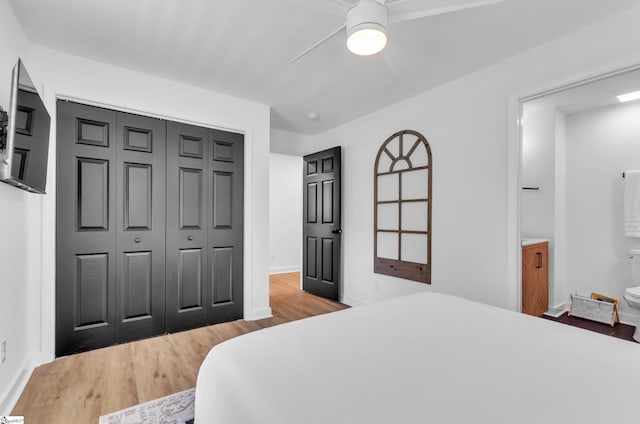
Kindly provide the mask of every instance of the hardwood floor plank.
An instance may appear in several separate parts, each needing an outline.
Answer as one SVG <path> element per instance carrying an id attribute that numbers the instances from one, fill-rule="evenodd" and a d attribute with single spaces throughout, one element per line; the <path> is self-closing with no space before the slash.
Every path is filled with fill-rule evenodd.
<path id="1" fill-rule="evenodd" d="M 67 424 L 72 423 L 97 423 L 100 416 L 141 403 L 194 387 L 200 365 L 212 347 L 223 341 L 239 335 L 291 321 L 344 309 L 346 305 L 320 298 L 299 290 L 300 274 L 296 273 L 270 275 L 270 301 L 273 317 L 257 321 L 239 320 L 82 353 L 62 358 L 36 368 L 11 414 L 25 417 L 25 423 Z"/>

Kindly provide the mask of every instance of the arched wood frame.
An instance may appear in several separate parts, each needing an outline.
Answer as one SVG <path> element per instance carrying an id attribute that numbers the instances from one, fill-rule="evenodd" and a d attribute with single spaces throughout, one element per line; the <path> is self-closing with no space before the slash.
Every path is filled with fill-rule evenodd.
<path id="1" fill-rule="evenodd" d="M 431 284 L 431 279 L 432 156 L 428 142 L 422 134 L 412 130 L 403 130 L 392 135 L 383 143 L 378 152 L 374 168 L 374 272 Z"/>

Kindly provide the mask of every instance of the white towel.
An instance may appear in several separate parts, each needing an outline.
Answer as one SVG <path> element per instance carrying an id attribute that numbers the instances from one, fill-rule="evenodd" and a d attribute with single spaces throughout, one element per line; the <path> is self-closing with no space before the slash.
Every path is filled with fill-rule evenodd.
<path id="1" fill-rule="evenodd" d="M 624 235 L 627 237 L 640 237 L 640 171 L 626 171 L 624 181 Z"/>

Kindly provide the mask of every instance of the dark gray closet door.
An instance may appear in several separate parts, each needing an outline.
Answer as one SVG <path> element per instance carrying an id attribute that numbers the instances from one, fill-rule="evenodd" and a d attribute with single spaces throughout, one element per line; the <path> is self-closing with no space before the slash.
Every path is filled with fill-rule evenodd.
<path id="1" fill-rule="evenodd" d="M 167 122 L 167 169 L 167 331 L 171 332 L 219 322 L 243 318 L 243 166 L 244 159 L 243 135 L 172 122 Z"/>
<path id="2" fill-rule="evenodd" d="M 116 112 L 62 101 L 57 102 L 57 200 L 56 253 L 56 355 L 60 356 L 113 344 L 116 339 L 115 297 L 116 231 L 116 177 Z"/>
<path id="3" fill-rule="evenodd" d="M 244 136 L 239 134 L 207 129 L 67 102 L 58 101 L 57 223 L 56 328 L 56 352 L 58 356 L 199 326 L 241 318 L 243 314 L 243 181 Z"/>
<path id="4" fill-rule="evenodd" d="M 207 299 L 209 298 L 210 286 L 207 282 L 209 273 L 208 267 L 207 222 L 208 162 L 208 129 L 172 122 L 167 122 L 167 231 L 166 273 L 167 283 L 166 321 L 168 333 L 205 325 L 207 321 Z"/>
<path id="5" fill-rule="evenodd" d="M 209 208 L 207 216 L 208 234 L 209 275 L 208 283 L 211 288 L 207 306 L 208 322 L 213 323 L 223 322 L 243 318 L 243 233 L 244 153 L 244 135 L 216 130 L 209 130 L 209 169 L 208 180 L 209 184 L 207 204 Z"/>
<path id="6" fill-rule="evenodd" d="M 116 335 L 117 342 L 124 342 L 165 333 L 165 222 L 166 192 L 165 181 L 166 143 L 165 122 L 158 119 L 117 112 L 117 169 L 116 182 L 117 186 L 116 207 L 116 316 L 117 320 Z"/>
<path id="7" fill-rule="evenodd" d="M 58 101 L 57 174 L 56 355 L 64 355 L 164 333 L 165 297 L 164 262 L 165 234 L 165 125 L 163 121 L 69 102 Z"/>

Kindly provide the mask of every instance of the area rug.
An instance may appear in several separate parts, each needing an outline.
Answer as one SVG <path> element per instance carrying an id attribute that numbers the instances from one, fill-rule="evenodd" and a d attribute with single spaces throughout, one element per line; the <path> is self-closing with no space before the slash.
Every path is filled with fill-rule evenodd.
<path id="1" fill-rule="evenodd" d="M 189 389 L 184 391 L 144 403 L 103 416 L 99 417 L 99 424 L 193 424 L 194 420 L 194 407 L 195 389 Z"/>

